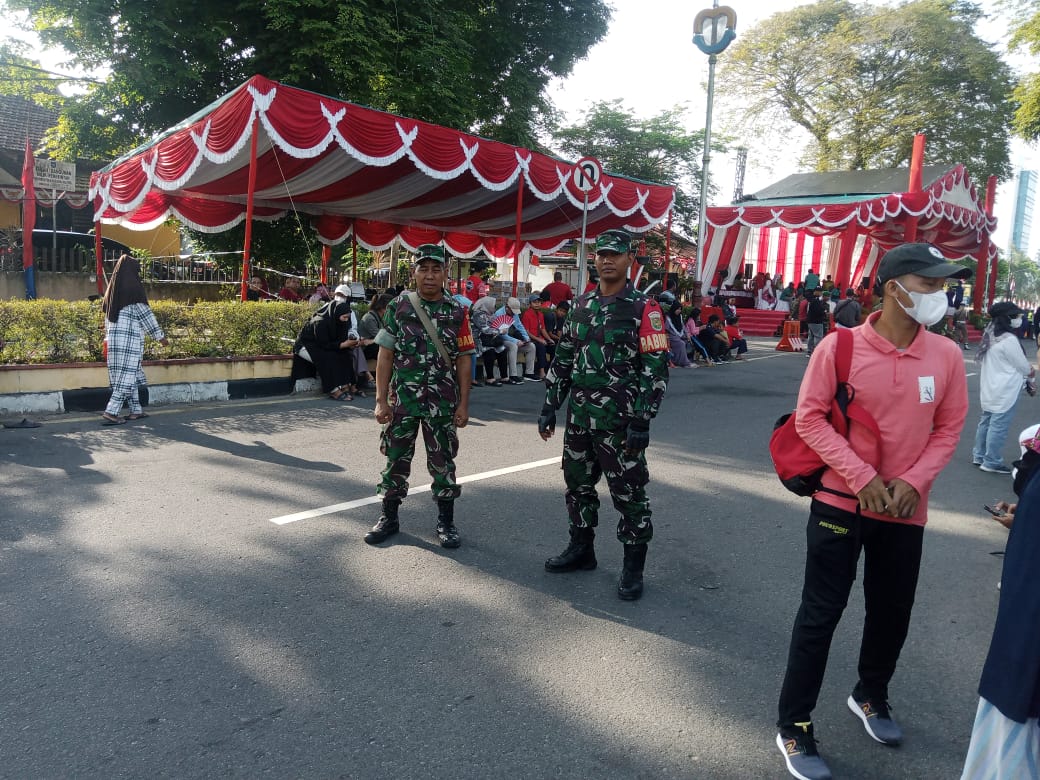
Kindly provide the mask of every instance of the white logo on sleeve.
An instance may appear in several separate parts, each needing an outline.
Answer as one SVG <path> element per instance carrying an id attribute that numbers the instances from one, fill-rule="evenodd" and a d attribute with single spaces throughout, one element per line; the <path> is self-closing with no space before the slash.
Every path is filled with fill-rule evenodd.
<path id="1" fill-rule="evenodd" d="M 935 384 L 933 376 L 923 376 L 918 378 L 919 390 L 919 399 L 920 403 L 933 403 L 935 400 Z"/>

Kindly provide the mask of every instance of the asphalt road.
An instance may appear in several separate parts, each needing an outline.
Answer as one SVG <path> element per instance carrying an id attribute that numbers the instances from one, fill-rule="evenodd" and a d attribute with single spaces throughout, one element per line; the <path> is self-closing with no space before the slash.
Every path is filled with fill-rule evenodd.
<path id="1" fill-rule="evenodd" d="M 605 495 L 596 572 L 547 575 L 541 563 L 566 545 L 562 476 L 555 463 L 469 481 L 456 510 L 464 547 L 450 552 L 437 547 L 430 493 L 412 495 L 402 506 L 403 533 L 382 550 L 360 540 L 379 512 L 375 503 L 333 512 L 321 508 L 370 498 L 381 466 L 371 398 L 341 405 L 314 398 L 284 398 L 202 407 L 155 409 L 147 421 L 103 429 L 94 417 L 52 418 L 36 430 L 0 430 L 0 778 L 264 778 L 786 778 L 774 741 L 775 704 L 800 588 L 808 501 L 784 492 L 772 472 L 765 443 L 775 418 L 792 407 L 806 358 L 771 351 L 772 339 L 753 342 L 751 361 L 713 369 L 675 370 L 649 452 L 656 533 L 647 564 L 647 593 L 639 603 L 620 602 L 614 592 L 622 551 L 611 532 L 616 516 Z M 957 778 L 962 767 L 977 701 L 976 686 L 992 628 L 1005 531 L 983 513 L 982 504 L 1011 495 L 1010 480 L 970 466 L 970 441 L 977 418 L 977 377 L 969 377 L 972 407 L 957 456 L 936 483 L 913 624 L 892 689 L 894 711 L 907 733 L 904 746 L 892 750 L 871 741 L 844 703 L 854 681 L 863 602 L 857 589 L 836 636 L 816 718 L 821 750 L 838 778 Z M 541 442 L 533 424 L 543 396 L 537 384 L 475 391 L 458 461 L 460 477 L 559 457 L 561 441 Z M 1012 431 L 1040 418 L 1040 400 L 1025 398 Z M 430 483 L 419 454 L 412 485 Z M 275 524 L 309 509 L 312 516 Z"/>

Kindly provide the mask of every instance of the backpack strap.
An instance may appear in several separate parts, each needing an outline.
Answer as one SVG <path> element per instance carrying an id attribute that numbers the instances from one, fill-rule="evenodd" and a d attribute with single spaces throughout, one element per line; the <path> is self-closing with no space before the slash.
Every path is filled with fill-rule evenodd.
<path id="1" fill-rule="evenodd" d="M 425 309 L 421 305 L 418 294 L 414 291 L 408 291 L 407 297 L 421 323 L 427 332 L 437 351 L 440 355 L 449 370 L 454 374 L 455 370 L 454 364 L 445 346 Z"/>
<path id="2" fill-rule="evenodd" d="M 836 349 L 836 368 L 837 380 L 839 384 L 847 384 L 850 375 L 854 344 L 853 339 L 854 337 L 850 329 L 837 329 L 837 334 L 838 341 Z"/>
<path id="3" fill-rule="evenodd" d="M 862 407 L 854 402 L 855 390 L 848 384 L 854 348 L 854 334 L 851 329 L 841 328 L 836 332 L 837 342 L 835 356 L 836 375 L 838 384 L 836 394 L 832 404 L 832 423 L 843 437 L 847 438 L 849 433 L 849 422 L 853 420 L 867 427 L 874 436 L 876 456 L 880 457 L 881 432 L 874 418 Z M 853 494 L 822 487 L 818 490 L 849 498 L 856 498 Z M 861 511 L 857 505 L 857 514 Z"/>

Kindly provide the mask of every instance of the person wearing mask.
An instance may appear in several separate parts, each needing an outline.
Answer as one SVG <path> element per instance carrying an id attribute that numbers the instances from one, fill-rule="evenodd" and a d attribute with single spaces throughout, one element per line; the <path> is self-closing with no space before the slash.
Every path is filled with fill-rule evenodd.
<path id="1" fill-rule="evenodd" d="M 143 371 L 144 338 L 146 334 L 166 347 L 169 343 L 149 306 L 146 292 L 140 277 L 139 260 L 124 253 L 118 260 L 111 276 L 103 298 L 102 309 L 105 315 L 107 354 L 106 358 L 111 390 L 110 398 L 102 417 L 101 424 L 108 426 L 125 424 L 129 420 L 143 419 L 148 416 L 143 410 L 139 397 L 139 387 L 145 385 L 147 380 Z M 124 403 L 128 404 L 130 412 L 126 418 L 119 415 Z"/>
<path id="2" fill-rule="evenodd" d="M 923 242 L 896 246 L 882 258 L 877 277 L 883 307 L 862 326 L 847 331 L 853 336 L 849 382 L 859 409 L 875 421 L 879 436 L 864 422 L 852 421 L 846 438 L 835 429 L 830 418 L 837 387 L 836 365 L 838 338 L 825 339 L 817 346 L 801 383 L 796 410 L 796 431 L 824 462 L 820 491 L 813 496 L 807 527 L 804 578 L 779 700 L 776 743 L 791 776 L 824 780 L 833 776 L 816 747 L 812 717 L 821 688 L 832 639 L 855 583 L 860 555 L 864 556 L 863 587 L 866 616 L 859 654 L 858 679 L 845 703 L 871 738 L 882 745 L 900 745 L 904 736 L 889 707 L 889 686 L 908 632 L 917 583 L 931 486 L 956 450 L 968 407 L 967 384 L 962 353 L 951 340 L 926 330 L 943 318 L 948 304 L 942 288 L 947 277 L 965 278 L 971 271 L 946 260 L 939 249 Z"/>
<path id="3" fill-rule="evenodd" d="M 1012 302 L 1004 301 L 993 304 L 989 311 L 991 319 L 984 332 L 975 360 L 980 366 L 980 403 L 982 411 L 977 428 L 972 456 L 973 464 L 989 473 L 1010 474 L 1011 470 L 1004 461 L 1002 452 L 1024 383 L 1035 378 L 1035 369 L 1029 362 L 1016 332 L 1023 322 L 1023 311 Z"/>

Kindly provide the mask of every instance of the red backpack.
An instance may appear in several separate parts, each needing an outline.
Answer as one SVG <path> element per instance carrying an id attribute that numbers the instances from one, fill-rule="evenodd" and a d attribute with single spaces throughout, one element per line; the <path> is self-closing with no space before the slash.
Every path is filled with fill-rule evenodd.
<path id="1" fill-rule="evenodd" d="M 769 448 L 774 467 L 781 482 L 790 491 L 800 496 L 810 496 L 819 491 L 824 491 L 850 498 L 857 496 L 821 486 L 821 478 L 827 466 L 817 453 L 801 437 L 795 428 L 796 412 L 782 415 L 776 422 L 769 443 Z M 862 407 L 854 402 L 855 390 L 848 382 L 851 367 L 854 335 L 850 329 L 838 328 L 836 335 L 838 341 L 835 354 L 837 388 L 829 417 L 831 424 L 840 435 L 847 438 L 850 419 L 867 426 L 875 436 L 876 442 L 880 443 L 880 431 L 873 417 Z"/>

